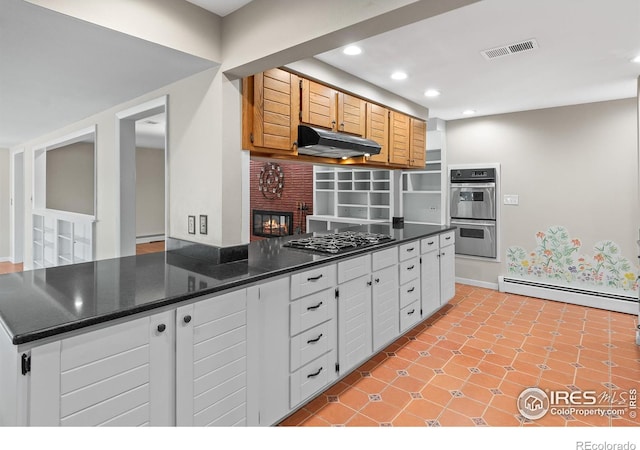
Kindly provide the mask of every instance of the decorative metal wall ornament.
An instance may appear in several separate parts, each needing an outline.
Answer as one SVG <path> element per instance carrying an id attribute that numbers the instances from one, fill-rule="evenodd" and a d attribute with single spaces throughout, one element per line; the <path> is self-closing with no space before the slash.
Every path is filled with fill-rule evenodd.
<path id="1" fill-rule="evenodd" d="M 263 196 L 268 199 L 274 199 L 282 197 L 282 192 L 284 188 L 284 173 L 279 164 L 275 163 L 267 162 L 261 169 L 259 177 L 259 183 L 258 190 L 261 191 Z"/>

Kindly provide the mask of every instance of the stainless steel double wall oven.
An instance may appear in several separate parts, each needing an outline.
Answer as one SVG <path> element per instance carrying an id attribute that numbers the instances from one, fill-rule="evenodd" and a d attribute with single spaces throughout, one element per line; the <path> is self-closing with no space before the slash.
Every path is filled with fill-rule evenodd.
<path id="1" fill-rule="evenodd" d="M 452 169 L 450 173 L 450 207 L 451 225 L 456 227 L 455 254 L 492 258 L 496 258 L 497 251 L 496 228 L 496 168 L 481 168 L 479 169 Z"/>

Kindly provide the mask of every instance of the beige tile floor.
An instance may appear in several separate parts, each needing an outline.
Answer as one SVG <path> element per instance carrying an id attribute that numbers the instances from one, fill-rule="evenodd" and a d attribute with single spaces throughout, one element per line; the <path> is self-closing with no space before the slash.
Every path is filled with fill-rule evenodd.
<path id="1" fill-rule="evenodd" d="M 640 422 L 626 411 L 623 415 L 612 417 L 549 414 L 535 421 L 523 418 L 517 409 L 516 399 L 525 388 L 537 386 L 542 389 L 571 391 L 590 390 L 611 395 L 640 387 L 640 348 L 635 343 L 636 316 L 504 293 L 458 284 L 455 298 L 437 314 L 407 333 L 361 366 L 354 372 L 314 399 L 282 422 L 283 426 L 527 426 L 639 426 Z"/>

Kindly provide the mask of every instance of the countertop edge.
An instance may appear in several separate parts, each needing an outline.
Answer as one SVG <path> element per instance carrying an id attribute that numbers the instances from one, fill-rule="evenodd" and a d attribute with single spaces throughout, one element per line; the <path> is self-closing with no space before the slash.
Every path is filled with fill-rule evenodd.
<path id="1" fill-rule="evenodd" d="M 403 242 L 407 242 L 445 233 L 455 229 L 457 227 L 441 225 L 441 229 L 414 236 L 410 238 L 395 240 L 372 246 L 367 247 L 336 255 L 329 255 L 324 259 L 299 264 L 294 268 L 288 267 L 257 274 L 245 279 L 232 281 L 213 287 L 165 298 L 138 306 L 86 319 L 82 319 L 68 323 L 27 333 L 13 335 L 5 324 L 4 329 L 11 339 L 14 345 L 22 345 L 96 325 L 150 311 L 196 298 L 255 283 L 270 278 L 277 277 L 320 265 L 324 265 L 397 245 Z"/>

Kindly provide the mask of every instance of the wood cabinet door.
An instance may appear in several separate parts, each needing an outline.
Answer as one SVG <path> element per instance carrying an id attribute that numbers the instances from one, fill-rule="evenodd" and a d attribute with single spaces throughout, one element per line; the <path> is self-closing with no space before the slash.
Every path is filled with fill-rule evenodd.
<path id="1" fill-rule="evenodd" d="M 337 131 L 336 116 L 337 91 L 331 88 L 315 82 L 306 79 L 302 79 L 301 122 L 312 125 Z"/>
<path id="2" fill-rule="evenodd" d="M 410 123 L 411 123 L 410 134 L 410 166 L 424 168 L 426 160 L 426 122 L 415 118 L 411 118 Z"/>
<path id="3" fill-rule="evenodd" d="M 245 425 L 247 416 L 247 321 L 246 312 L 247 292 L 245 288 L 207 299 L 177 309 L 176 320 L 176 425 L 181 426 L 228 426 Z"/>
<path id="4" fill-rule="evenodd" d="M 357 97 L 355 97 L 345 93 L 339 92 L 338 95 L 338 126 L 336 130 L 364 137 L 366 133 L 366 108 L 367 102 Z"/>
<path id="5" fill-rule="evenodd" d="M 279 150 L 294 151 L 293 143 L 297 140 L 297 128 L 299 121 L 299 77 L 279 69 L 271 69 L 254 76 L 253 97 L 253 146 Z"/>
<path id="6" fill-rule="evenodd" d="M 399 332 L 399 302 L 398 279 L 398 269 L 396 264 L 372 273 L 372 306 L 373 328 L 373 350 L 377 350 L 398 336 Z"/>
<path id="7" fill-rule="evenodd" d="M 389 156 L 388 152 L 389 146 L 389 110 L 381 106 L 367 102 L 366 125 L 366 138 L 374 141 L 381 145 L 381 152 L 377 155 L 373 155 L 367 160 L 372 162 L 385 163 L 389 162 Z"/>
<path id="8" fill-rule="evenodd" d="M 393 164 L 398 164 L 408 166 L 409 164 L 410 146 L 410 117 L 404 114 L 393 111 L 391 111 L 390 118 L 389 156 L 389 162 Z"/>

